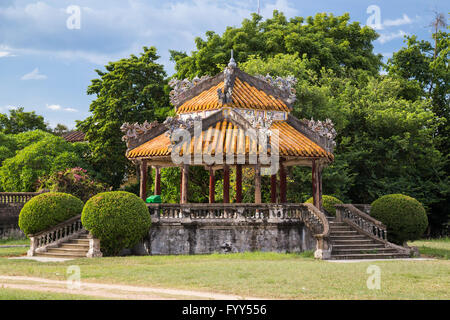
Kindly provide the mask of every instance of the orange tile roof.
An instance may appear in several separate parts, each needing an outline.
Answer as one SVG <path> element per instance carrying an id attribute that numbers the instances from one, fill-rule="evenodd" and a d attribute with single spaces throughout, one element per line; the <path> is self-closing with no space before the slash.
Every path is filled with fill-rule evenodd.
<path id="1" fill-rule="evenodd" d="M 238 108 L 289 112 L 289 108 L 282 100 L 271 95 L 253 86 L 237 77 L 234 84 L 232 97 L 233 101 L 229 106 Z M 224 86 L 224 81 L 220 81 L 219 83 L 204 91 L 187 101 L 177 108 L 177 114 L 209 110 L 215 110 L 221 108 L 222 106 L 219 101 L 217 91 L 219 89 L 223 90 Z"/>
<path id="2" fill-rule="evenodd" d="M 255 140 L 246 137 L 243 129 L 226 120 L 218 122 L 202 132 L 201 139 L 191 138 L 190 153 L 198 152 L 214 154 L 215 156 L 216 152 L 225 154 L 230 150 L 234 155 L 243 154 L 248 155 L 251 150 L 256 152 L 257 145 Z M 286 122 L 282 121 L 274 121 L 270 130 L 279 130 L 279 152 L 280 156 L 293 156 L 301 158 L 324 157 L 332 160 L 334 156 L 309 139 Z M 128 158 L 152 158 L 162 156 L 170 156 L 171 152 L 169 136 L 162 134 L 149 141 L 131 150 L 127 154 Z M 182 146 L 184 151 L 186 146 Z"/>

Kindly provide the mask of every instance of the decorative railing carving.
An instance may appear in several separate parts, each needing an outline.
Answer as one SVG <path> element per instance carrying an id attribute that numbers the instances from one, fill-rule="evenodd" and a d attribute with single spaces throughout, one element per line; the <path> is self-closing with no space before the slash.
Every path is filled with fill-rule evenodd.
<path id="1" fill-rule="evenodd" d="M 81 220 L 81 214 L 71 218 L 66 221 L 59 224 L 47 230 L 34 234 L 27 235 L 31 241 L 30 248 L 28 252 L 28 256 L 34 256 L 36 252 L 43 252 L 47 251 L 47 248 L 57 246 L 61 243 L 71 239 L 81 234 L 86 232 L 82 225 Z"/>
<path id="2" fill-rule="evenodd" d="M 41 192 L 1 192 L 0 195 L 0 204 L 19 203 L 25 203 L 35 196 L 39 195 L 45 192 L 45 191 Z"/>
<path id="3" fill-rule="evenodd" d="M 239 203 L 227 204 L 218 203 L 216 204 L 147 204 L 153 222 L 158 222 L 191 223 L 206 221 L 248 222 L 265 222 L 272 223 L 295 222 L 303 222 L 309 230 L 311 230 L 317 241 L 317 249 L 314 255 L 318 258 L 325 259 L 329 258 L 331 251 L 331 246 L 328 239 L 329 235 L 329 225 L 326 216 L 319 210 L 311 204 L 243 204 Z"/>
<path id="4" fill-rule="evenodd" d="M 337 221 L 344 221 L 348 222 L 352 224 L 373 238 L 380 240 L 387 243 L 387 229 L 385 225 L 381 222 L 377 220 L 363 212 L 359 210 L 354 206 L 350 204 L 338 204 L 340 205 L 335 205 L 336 209 L 336 215 Z"/>

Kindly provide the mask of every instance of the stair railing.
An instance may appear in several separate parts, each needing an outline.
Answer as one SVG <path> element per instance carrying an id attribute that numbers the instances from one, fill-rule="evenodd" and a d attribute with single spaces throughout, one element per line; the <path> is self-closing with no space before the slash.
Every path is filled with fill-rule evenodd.
<path id="1" fill-rule="evenodd" d="M 350 224 L 358 229 L 370 237 L 385 243 L 387 242 L 387 229 L 385 225 L 381 222 L 370 216 L 357 208 L 351 204 L 339 204 L 335 205 L 336 209 L 336 222 L 346 222 Z"/>
<path id="2" fill-rule="evenodd" d="M 406 247 L 397 245 L 388 241 L 387 234 L 387 227 L 380 221 L 372 217 L 358 209 L 351 204 L 335 204 L 336 210 L 336 222 L 345 222 L 364 234 L 377 241 L 383 243 L 387 247 L 395 249 L 400 252 L 412 255 L 416 254 L 413 248 Z"/>
<path id="3" fill-rule="evenodd" d="M 81 221 L 81 215 L 77 215 L 61 223 L 46 230 L 33 234 L 28 235 L 31 241 L 30 248 L 27 253 L 28 256 L 33 256 L 37 253 L 46 252 L 48 248 L 57 247 L 62 243 L 77 237 L 87 232 L 83 227 Z M 98 256 L 99 246 L 98 240 L 97 240 L 92 237 L 88 237 L 90 240 L 90 249 L 88 254 L 91 256 Z"/>

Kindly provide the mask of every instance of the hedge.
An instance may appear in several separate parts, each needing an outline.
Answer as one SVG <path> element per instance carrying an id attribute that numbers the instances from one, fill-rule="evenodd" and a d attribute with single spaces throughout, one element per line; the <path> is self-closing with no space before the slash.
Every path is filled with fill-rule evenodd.
<path id="1" fill-rule="evenodd" d="M 332 196 L 327 195 L 323 195 L 322 198 L 322 202 L 323 206 L 327 213 L 328 213 L 333 216 L 336 216 L 336 208 L 333 206 L 336 204 L 342 204 L 344 203 L 340 200 Z M 306 201 L 306 203 L 313 203 L 313 196 Z"/>
<path id="2" fill-rule="evenodd" d="M 412 197 L 400 194 L 389 194 L 381 197 L 373 202 L 370 213 L 373 217 L 386 225 L 388 234 L 388 240 L 398 244 L 402 244 L 406 241 L 419 239 L 425 231 L 428 225 L 428 221 L 425 209 L 421 203 Z"/>
<path id="3" fill-rule="evenodd" d="M 99 193 L 87 201 L 83 209 L 81 220 L 84 228 L 91 232 L 93 236 L 99 239 L 102 252 L 106 255 L 118 255 L 122 249 L 132 247 L 148 233 L 151 223 L 149 211 L 144 201 L 132 193 L 121 191 Z"/>
<path id="4" fill-rule="evenodd" d="M 37 233 L 48 229 L 77 215 L 81 214 L 83 207 L 83 202 L 79 199 L 69 194 L 63 193 L 49 192 L 34 197 L 27 202 L 25 204 L 20 213 L 18 222 L 21 230 L 27 235 Z"/>

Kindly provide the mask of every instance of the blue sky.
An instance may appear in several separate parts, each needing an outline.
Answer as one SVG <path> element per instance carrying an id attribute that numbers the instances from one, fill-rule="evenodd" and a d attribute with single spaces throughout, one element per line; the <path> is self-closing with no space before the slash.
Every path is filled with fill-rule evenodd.
<path id="1" fill-rule="evenodd" d="M 169 48 L 189 52 L 195 49 L 193 38 L 204 35 L 205 31 L 212 30 L 221 34 L 228 25 L 239 26 L 242 20 L 257 10 L 258 0 L 172 0 L 168 1 L 136 0 L 0 0 L 0 112 L 5 113 L 12 107 L 24 107 L 26 111 L 33 111 L 44 116 L 51 126 L 61 123 L 73 128 L 77 119 L 85 119 L 89 114 L 89 105 L 94 97 L 86 94 L 87 87 L 96 76 L 95 69 L 101 69 L 107 62 L 140 53 L 143 46 L 155 46 L 169 75 L 173 73 L 173 63 L 169 61 Z M 364 25 L 378 22 L 368 18 L 374 14 L 373 5 L 379 8 L 380 24 L 376 26 L 380 37 L 375 43 L 375 53 L 381 53 L 387 58 L 403 46 L 403 35 L 416 34 L 422 39 L 430 40 L 431 36 L 429 25 L 434 15 L 433 10 L 446 13 L 450 12 L 450 3 L 445 0 L 389 0 L 318 0 L 314 1 L 286 0 L 260 0 L 263 17 L 270 17 L 274 8 L 282 11 L 289 17 L 314 15 L 319 12 L 330 12 L 338 16 L 349 11 L 352 20 Z M 80 9 L 79 21 L 75 11 L 67 10 L 70 5 Z"/>

